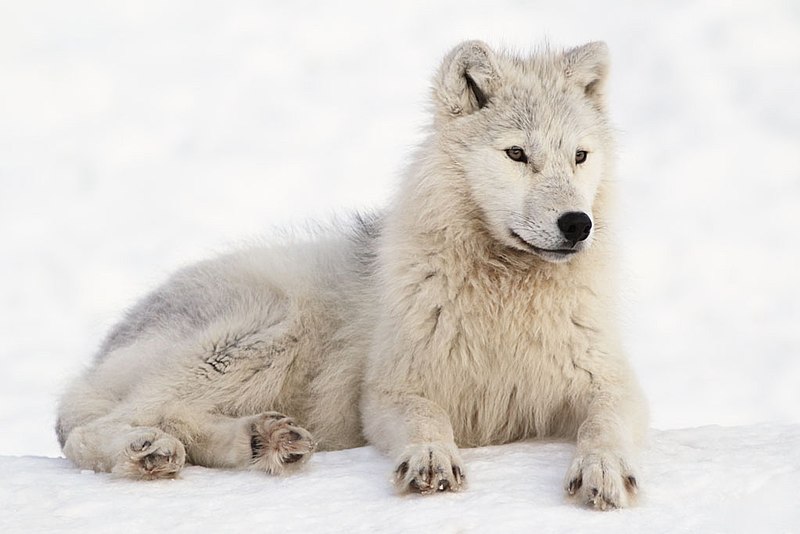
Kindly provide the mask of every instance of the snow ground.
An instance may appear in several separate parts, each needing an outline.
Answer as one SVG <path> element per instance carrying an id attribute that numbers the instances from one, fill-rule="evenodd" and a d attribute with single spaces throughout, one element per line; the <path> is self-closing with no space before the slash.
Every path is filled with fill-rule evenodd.
<path id="1" fill-rule="evenodd" d="M 382 517 L 377 508 L 422 515 L 403 523 L 393 515 L 389 525 L 444 524 L 449 519 L 492 517 L 499 528 L 529 514 L 562 531 L 577 517 L 588 525 L 655 525 L 693 531 L 700 524 L 720 530 L 767 505 L 776 518 L 799 519 L 790 504 L 800 410 L 800 243 L 793 230 L 800 203 L 800 14 L 796 3 L 777 0 L 730 2 L 521 2 L 409 1 L 393 6 L 375 2 L 216 2 L 212 1 L 0 2 L 0 339 L 0 437 L 2 510 L 0 527 L 48 526 L 46 515 L 88 522 L 102 531 L 111 514 L 137 525 L 179 520 L 183 509 L 137 518 L 123 513 L 162 503 L 154 495 L 196 496 L 195 513 L 210 516 L 249 501 L 251 487 L 258 492 L 260 504 L 244 512 L 249 519 L 298 514 L 313 495 L 326 511 L 341 505 L 349 513 L 319 513 L 319 528 Z M 738 428 L 655 432 L 647 503 L 640 510 L 600 518 L 563 507 L 553 488 L 565 466 L 564 446 L 518 446 L 472 451 L 474 485 L 470 493 L 423 502 L 387 498 L 384 461 L 368 450 L 318 455 L 309 474 L 283 481 L 190 468 L 182 481 L 140 488 L 73 471 L 62 461 L 7 455 L 59 456 L 52 430 L 54 405 L 60 390 L 88 361 L 103 334 L 126 307 L 175 268 L 289 225 L 388 202 L 398 175 L 424 124 L 428 80 L 442 54 L 457 41 L 474 37 L 524 50 L 547 38 L 556 46 L 605 39 L 612 49 L 611 110 L 619 132 L 620 238 L 625 282 L 625 336 L 630 355 L 651 401 L 655 429 L 721 424 Z M 529 479 L 502 462 L 518 453 L 548 475 Z M 266 507 L 260 502 L 274 485 L 287 491 L 287 502 Z M 375 508 L 360 516 L 348 495 L 360 495 Z M 515 489 L 501 493 L 491 481 L 495 473 Z M 369 476 L 348 479 L 345 469 L 370 470 Z M 206 487 L 224 488 L 223 497 L 204 492 Z M 674 472 L 664 456 L 684 467 Z M 696 452 L 680 440 L 698 442 Z"/>
<path id="2" fill-rule="evenodd" d="M 0 518 L 5 532 L 139 532 L 153 529 L 160 532 L 278 531 L 283 532 L 435 532 L 439 533 L 486 532 L 590 532 L 797 533 L 799 515 L 793 488 L 800 473 L 800 427 L 771 425 L 742 428 L 705 427 L 686 430 L 656 431 L 642 463 L 643 478 L 651 481 L 637 508 L 600 513 L 566 503 L 559 487 L 571 456 L 573 446 L 561 443 L 521 443 L 467 450 L 463 454 L 469 470 L 470 486 L 465 493 L 396 497 L 387 476 L 393 465 L 370 447 L 316 455 L 302 475 L 274 479 L 258 473 L 222 471 L 190 466 L 178 480 L 141 483 L 115 479 L 109 475 L 75 470 L 66 459 L 0 457 L 0 502 L 14 514 Z"/>

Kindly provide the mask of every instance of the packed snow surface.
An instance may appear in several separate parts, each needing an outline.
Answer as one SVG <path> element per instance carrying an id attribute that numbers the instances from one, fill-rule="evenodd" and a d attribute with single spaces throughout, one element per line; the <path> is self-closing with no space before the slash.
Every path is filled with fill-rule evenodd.
<path id="1" fill-rule="evenodd" d="M 5 532 L 35 532 L 42 529 L 63 532 L 259 532 L 434 532 L 439 533 L 578 532 L 689 533 L 738 532 L 798 532 L 797 495 L 791 490 L 800 476 L 800 426 L 711 427 L 653 432 L 650 448 L 642 460 L 642 480 L 647 482 L 638 508 L 598 513 L 566 502 L 560 487 L 574 447 L 561 443 L 529 442 L 464 450 L 470 487 L 458 494 L 396 496 L 388 477 L 393 465 L 371 447 L 317 454 L 300 474 L 277 478 L 258 473 L 214 470 L 188 466 L 178 479 L 147 482 L 114 479 L 109 475 L 77 470 L 66 459 L 0 457 L 0 501 L 11 514 L 0 518 Z"/>
<path id="2" fill-rule="evenodd" d="M 0 14 L 0 362 L 0 532 L 72 531 L 165 530 L 394 531 L 580 531 L 799 532 L 795 494 L 800 443 L 800 241 L 797 237 L 800 191 L 800 14 L 797 3 L 779 0 L 668 2 L 407 1 L 399 2 L 33 1 L 1 3 Z M 610 108 L 618 139 L 619 235 L 624 334 L 629 356 L 651 401 L 652 423 L 654 430 L 641 478 L 645 493 L 639 508 L 597 515 L 564 503 L 559 489 L 570 445 L 529 443 L 465 451 L 472 484 L 466 493 L 423 498 L 394 496 L 387 481 L 391 462 L 370 448 L 317 455 L 304 473 L 286 479 L 189 467 L 179 480 L 136 484 L 73 469 L 60 455 L 52 430 L 57 394 L 88 364 L 104 333 L 137 298 L 179 266 L 314 220 L 388 204 L 415 144 L 423 140 L 430 78 L 442 54 L 467 37 L 525 52 L 547 40 L 556 47 L 603 39 L 611 48 Z"/>

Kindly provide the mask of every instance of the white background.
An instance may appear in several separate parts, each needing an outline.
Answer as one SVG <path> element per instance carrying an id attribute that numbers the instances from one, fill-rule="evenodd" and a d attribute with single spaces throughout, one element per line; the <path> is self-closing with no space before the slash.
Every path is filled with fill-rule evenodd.
<path id="1" fill-rule="evenodd" d="M 276 228 L 388 203 L 413 146 L 422 140 L 430 78 L 443 54 L 461 39 L 476 38 L 524 52 L 544 42 L 563 47 L 602 38 L 612 49 L 611 109 L 619 140 L 617 227 L 623 251 L 625 340 L 652 406 L 653 427 L 664 429 L 710 424 L 737 425 L 768 421 L 800 423 L 800 133 L 800 6 L 789 1 L 717 2 L 509 2 L 406 2 L 390 8 L 376 2 L 2 2 L 0 10 L 0 454 L 59 455 L 52 428 L 57 394 L 90 360 L 104 333 L 128 306 L 177 267 L 274 233 Z"/>
<path id="2" fill-rule="evenodd" d="M 0 509 L 0 532 L 113 532 L 136 531 L 427 532 L 792 532 L 800 523 L 795 492 L 800 467 L 800 137 L 800 4 L 789 0 L 632 2 L 527 1 L 382 2 L 32 1 L 0 0 Z M 106 331 L 129 305 L 180 265 L 275 234 L 276 229 L 389 203 L 400 174 L 427 121 L 428 82 L 443 53 L 467 37 L 526 52 L 548 39 L 554 47 L 606 39 L 612 52 L 611 109 L 619 140 L 618 188 L 625 341 L 650 400 L 655 429 L 738 424 L 653 432 L 639 475 L 645 493 L 638 509 L 600 515 L 565 504 L 559 485 L 572 451 L 567 444 L 525 443 L 463 451 L 471 487 L 464 493 L 423 498 L 394 496 L 388 478 L 393 462 L 369 448 L 316 455 L 302 475 L 285 479 L 188 467 L 180 480 L 138 484 L 80 471 L 64 460 L 12 455 L 58 456 L 52 425 L 58 392 L 87 365 Z"/>

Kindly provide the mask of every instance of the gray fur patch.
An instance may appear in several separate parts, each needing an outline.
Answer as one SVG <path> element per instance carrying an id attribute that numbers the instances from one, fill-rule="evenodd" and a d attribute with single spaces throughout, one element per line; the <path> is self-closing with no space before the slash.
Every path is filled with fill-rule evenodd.
<path id="1" fill-rule="evenodd" d="M 373 213 L 358 213 L 354 216 L 352 233 L 350 235 L 350 239 L 354 246 L 353 248 L 356 261 L 360 271 L 364 274 L 368 274 L 373 272 L 375 268 L 375 262 L 377 258 L 378 241 L 381 234 L 383 222 L 382 218 L 379 214 Z"/>
<path id="2" fill-rule="evenodd" d="M 65 445 L 68 433 L 64 427 L 61 418 L 58 418 L 55 426 L 55 430 L 60 447 L 63 449 L 64 445 Z"/>
<path id="3" fill-rule="evenodd" d="M 181 271 L 127 311 L 124 318 L 114 327 L 101 346 L 97 358 L 99 362 L 111 351 L 130 345 L 147 332 L 157 331 L 165 325 L 174 333 L 183 336 L 208 324 L 216 317 L 220 316 L 236 297 L 234 289 L 222 286 L 210 280 L 211 276 L 198 269 L 193 271 Z"/>

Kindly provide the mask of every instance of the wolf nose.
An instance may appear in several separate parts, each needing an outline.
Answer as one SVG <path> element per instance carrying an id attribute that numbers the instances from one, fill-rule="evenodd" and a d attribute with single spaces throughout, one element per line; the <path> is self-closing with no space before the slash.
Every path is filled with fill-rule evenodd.
<path id="1" fill-rule="evenodd" d="M 589 216 L 583 212 L 569 212 L 562 215 L 558 220 L 558 226 L 565 238 L 574 245 L 578 242 L 585 240 L 589 236 L 592 226 L 592 222 Z"/>

